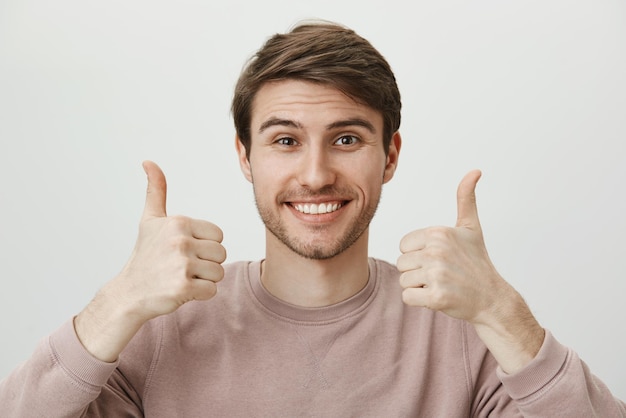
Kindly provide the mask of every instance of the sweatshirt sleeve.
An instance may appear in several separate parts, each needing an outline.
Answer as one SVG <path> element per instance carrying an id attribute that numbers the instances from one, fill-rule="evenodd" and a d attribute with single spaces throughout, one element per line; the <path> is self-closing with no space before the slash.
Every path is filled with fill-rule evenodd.
<path id="1" fill-rule="evenodd" d="M 52 416 L 59 417 L 102 416 L 105 411 L 109 414 L 113 411 L 119 412 L 123 416 L 142 416 L 132 394 L 132 388 L 127 387 L 127 383 L 117 371 L 117 363 L 108 363 L 98 360 L 85 350 L 75 333 L 72 319 L 38 344 L 31 358 L 17 368 L 0 383 L 0 404 L 6 416 L 17 417 L 33 417 Z"/>
<path id="2" fill-rule="evenodd" d="M 546 336 L 543 344 L 535 359 L 523 369 L 515 374 L 509 375 L 498 368 L 497 373 L 507 392 L 517 404 L 524 417 L 545 417 L 559 416 L 592 418 L 593 417 L 626 417 L 626 404 L 613 396 L 607 387 L 596 377 L 591 373 L 588 367 L 573 350 L 569 349 L 558 342 L 550 332 L 546 330 Z"/>

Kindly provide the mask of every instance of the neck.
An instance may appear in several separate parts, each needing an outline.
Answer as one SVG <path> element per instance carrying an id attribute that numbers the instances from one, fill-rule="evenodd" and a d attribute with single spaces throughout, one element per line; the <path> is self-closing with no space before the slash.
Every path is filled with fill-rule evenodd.
<path id="1" fill-rule="evenodd" d="M 261 279 L 264 287 L 274 296 L 293 305 L 305 307 L 318 307 L 327 306 L 338 303 L 351 297 L 365 287 L 369 278 L 368 253 L 368 230 L 349 248 L 338 255 L 329 259 L 319 260 L 307 259 L 295 253 L 281 243 L 268 231 L 267 236 L 266 258 L 262 264 Z"/>

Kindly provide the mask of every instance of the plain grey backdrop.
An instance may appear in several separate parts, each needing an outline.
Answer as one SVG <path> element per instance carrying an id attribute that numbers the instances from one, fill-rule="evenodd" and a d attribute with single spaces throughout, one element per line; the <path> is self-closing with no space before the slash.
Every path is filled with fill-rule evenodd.
<path id="1" fill-rule="evenodd" d="M 161 165 L 169 181 L 168 212 L 206 219 L 222 227 L 230 260 L 263 258 L 264 231 L 254 205 L 251 187 L 240 173 L 234 150 L 234 131 L 229 109 L 233 86 L 245 60 L 273 33 L 286 31 L 300 19 L 321 18 L 346 24 L 367 38 L 387 57 L 396 73 L 403 98 L 403 146 L 397 175 L 384 189 L 382 201 L 371 230 L 371 255 L 395 262 L 401 237 L 415 228 L 454 224 L 456 213 L 455 189 L 459 180 L 471 168 L 484 170 L 477 190 L 480 215 L 492 260 L 503 276 L 521 292 L 542 324 L 580 355 L 619 398 L 626 399 L 626 335 L 624 331 L 626 283 L 626 187 L 626 4 L 623 0 L 425 1 L 384 0 L 252 1 L 61 1 L 0 0 L 0 379 L 29 356 L 37 342 L 81 310 L 100 287 L 120 270 L 132 250 L 144 201 L 145 179 L 140 162 L 150 158 Z"/>

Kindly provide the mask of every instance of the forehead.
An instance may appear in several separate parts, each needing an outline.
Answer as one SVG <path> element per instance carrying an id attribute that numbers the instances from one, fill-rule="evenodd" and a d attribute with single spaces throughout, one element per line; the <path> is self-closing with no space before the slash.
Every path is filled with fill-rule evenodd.
<path id="1" fill-rule="evenodd" d="M 375 129 L 377 133 L 382 133 L 382 113 L 358 102 L 332 86 L 299 80 L 282 80 L 265 83 L 259 90 L 254 98 L 251 115 L 251 127 L 254 135 L 267 120 L 276 118 L 292 120 L 305 127 L 314 126 L 319 123 L 326 125 L 340 120 L 351 119 L 358 119 L 367 120 Z"/>

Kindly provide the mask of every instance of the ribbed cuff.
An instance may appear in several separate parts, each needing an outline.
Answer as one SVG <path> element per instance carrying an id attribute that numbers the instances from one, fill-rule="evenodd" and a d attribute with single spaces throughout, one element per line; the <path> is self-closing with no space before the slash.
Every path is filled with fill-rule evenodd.
<path id="1" fill-rule="evenodd" d="M 545 336 L 543 344 L 535 358 L 526 366 L 521 370 L 513 374 L 507 374 L 498 367 L 497 374 L 511 397 L 516 400 L 520 400 L 536 393 L 542 389 L 548 384 L 553 381 L 558 374 L 562 372 L 568 356 L 568 348 L 559 343 L 549 331 L 545 329 Z"/>
<path id="2" fill-rule="evenodd" d="M 117 366 L 119 362 L 109 363 L 100 360 L 92 356 L 83 346 L 77 336 L 74 327 L 72 318 L 56 331 L 50 335 L 49 340 L 50 348 L 56 362 L 71 376 L 80 383 L 94 387 L 101 388 L 107 381 Z"/>

